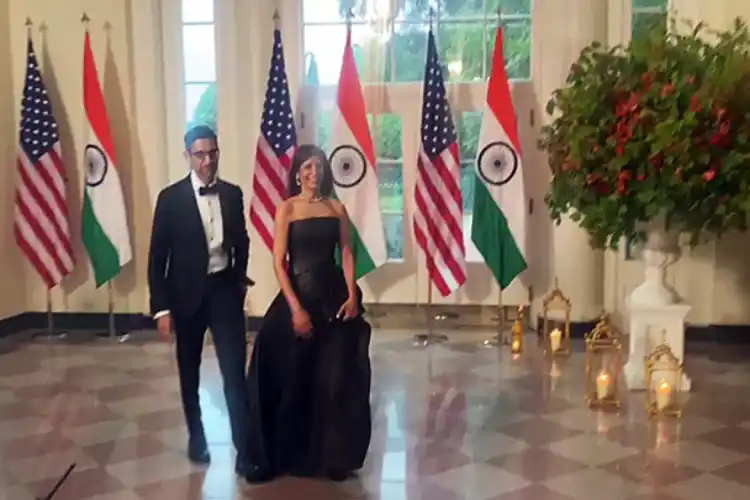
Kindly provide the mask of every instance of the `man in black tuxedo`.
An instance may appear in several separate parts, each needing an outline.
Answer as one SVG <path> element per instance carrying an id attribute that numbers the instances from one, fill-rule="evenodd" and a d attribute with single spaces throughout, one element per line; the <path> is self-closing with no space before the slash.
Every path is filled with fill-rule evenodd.
<path id="1" fill-rule="evenodd" d="M 199 374 L 205 331 L 211 329 L 223 382 L 234 444 L 237 451 L 236 469 L 238 474 L 248 477 L 246 462 L 248 410 L 248 402 L 245 384 L 246 352 L 245 321 L 243 309 L 246 287 L 252 283 L 246 276 L 249 252 L 249 239 L 245 222 L 242 191 L 239 187 L 217 178 L 219 155 L 217 136 L 208 126 L 196 126 L 185 134 L 185 156 L 192 169 L 187 177 L 163 189 L 157 199 L 151 237 L 148 273 L 151 311 L 156 320 L 159 335 L 170 340 L 174 334 L 182 400 L 189 435 L 188 458 L 195 463 L 206 464 L 210 461 L 199 405 Z"/>

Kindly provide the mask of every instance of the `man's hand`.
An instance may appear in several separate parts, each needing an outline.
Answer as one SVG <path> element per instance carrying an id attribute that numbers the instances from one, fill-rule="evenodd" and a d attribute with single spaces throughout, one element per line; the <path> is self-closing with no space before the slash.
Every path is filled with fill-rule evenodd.
<path id="1" fill-rule="evenodd" d="M 173 334 L 172 321 L 171 314 L 166 314 L 156 319 L 157 325 L 157 329 L 159 336 L 162 340 L 169 341 L 173 341 Z"/>

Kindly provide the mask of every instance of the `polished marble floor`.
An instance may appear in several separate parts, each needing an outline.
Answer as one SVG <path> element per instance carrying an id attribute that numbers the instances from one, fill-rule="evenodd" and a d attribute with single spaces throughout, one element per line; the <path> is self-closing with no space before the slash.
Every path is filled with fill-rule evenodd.
<path id="1" fill-rule="evenodd" d="M 594 412 L 584 407 L 583 353 L 553 367 L 533 348 L 514 360 L 506 350 L 479 347 L 481 336 L 455 331 L 448 343 L 415 350 L 405 332 L 381 331 L 376 333 L 372 351 L 374 377 L 372 397 L 375 429 L 367 465 L 358 478 L 338 485 L 320 481 L 287 479 L 252 488 L 235 479 L 227 419 L 215 357 L 209 346 L 204 363 L 201 396 L 213 462 L 206 470 L 190 465 L 184 457 L 185 437 L 174 361 L 168 344 L 136 338 L 129 343 L 38 344 L 21 335 L 0 340 L 0 500 L 30 500 L 44 495 L 73 461 L 76 469 L 54 498 L 58 500 L 242 499 L 315 500 L 364 499 L 403 500 L 563 500 L 567 499 L 660 500 L 750 499 L 750 358 L 736 355 L 736 350 L 713 348 L 690 354 L 687 365 L 695 384 L 680 421 L 651 421 L 645 416 L 643 394 L 627 394 L 621 414 Z"/>

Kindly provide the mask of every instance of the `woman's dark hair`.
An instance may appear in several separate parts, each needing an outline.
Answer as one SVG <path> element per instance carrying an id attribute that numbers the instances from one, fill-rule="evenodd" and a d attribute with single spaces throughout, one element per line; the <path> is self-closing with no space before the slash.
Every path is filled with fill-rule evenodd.
<path id="1" fill-rule="evenodd" d="M 301 191 L 301 187 L 297 182 L 297 177 L 303 164 L 313 157 L 318 157 L 322 170 L 322 175 L 319 181 L 319 191 L 321 196 L 328 197 L 332 195 L 334 187 L 332 169 L 329 161 L 322 149 L 315 145 L 311 144 L 303 144 L 298 147 L 292 159 L 288 180 L 288 187 L 289 197 L 299 195 Z"/>

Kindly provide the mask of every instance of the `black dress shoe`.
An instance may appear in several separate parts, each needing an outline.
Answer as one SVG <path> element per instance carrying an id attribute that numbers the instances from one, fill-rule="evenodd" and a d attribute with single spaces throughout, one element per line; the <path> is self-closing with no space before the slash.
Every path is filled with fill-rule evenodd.
<path id="1" fill-rule="evenodd" d="M 201 465 L 205 465 L 209 464 L 211 460 L 209 452 L 206 443 L 198 443 L 190 442 L 188 445 L 188 457 L 190 461 L 196 464 Z"/>
<path id="2" fill-rule="evenodd" d="M 273 480 L 275 476 L 270 470 L 256 466 L 245 465 L 244 476 L 247 482 L 251 484 L 259 484 L 268 482 Z"/>
<path id="3" fill-rule="evenodd" d="M 249 465 L 248 464 L 244 459 L 239 458 L 236 460 L 235 467 L 235 471 L 238 476 L 246 477 L 244 476 L 246 476 L 249 469 Z"/>

